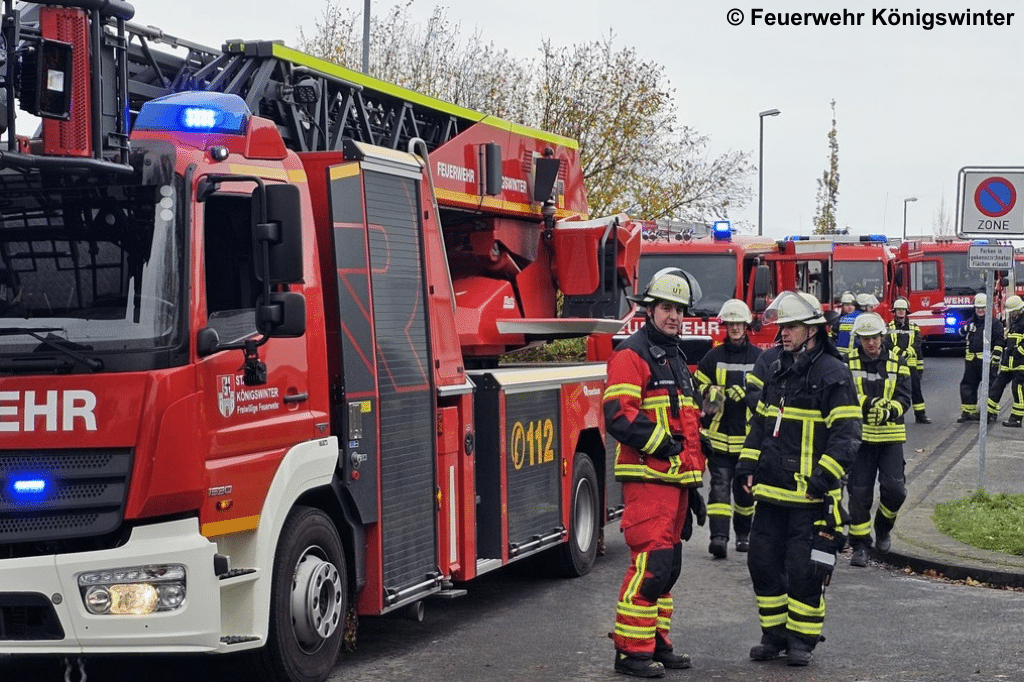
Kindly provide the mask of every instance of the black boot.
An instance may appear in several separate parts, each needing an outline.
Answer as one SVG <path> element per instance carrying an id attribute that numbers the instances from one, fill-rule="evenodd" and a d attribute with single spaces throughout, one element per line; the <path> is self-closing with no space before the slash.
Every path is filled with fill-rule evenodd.
<path id="1" fill-rule="evenodd" d="M 1006 427 L 1018 428 L 1022 428 L 1022 417 L 1017 415 L 1012 415 L 1006 420 L 1001 424 Z"/>
<path id="2" fill-rule="evenodd" d="M 969 422 L 973 420 L 972 415 L 965 411 L 963 411 L 960 417 L 957 421 L 957 423 L 965 423 Z"/>
<path id="3" fill-rule="evenodd" d="M 653 660 L 661 664 L 667 669 L 686 669 L 691 667 L 691 657 L 687 654 L 678 654 L 674 653 L 673 647 L 669 644 L 659 635 L 656 639 L 655 651 L 653 655 Z"/>
<path id="4" fill-rule="evenodd" d="M 636 677 L 649 678 L 661 677 L 665 675 L 665 667 L 659 662 L 647 657 L 627 654 L 620 651 L 616 651 L 614 669 L 616 672 Z"/>
<path id="5" fill-rule="evenodd" d="M 890 531 L 881 529 L 876 526 L 876 533 L 875 546 L 880 553 L 888 553 L 891 548 L 891 538 Z"/>
<path id="6" fill-rule="evenodd" d="M 922 424 L 931 424 L 932 420 L 927 416 L 924 410 L 919 411 L 915 412 L 915 418 L 917 423 Z"/>
<path id="7" fill-rule="evenodd" d="M 737 534 L 735 544 L 735 548 L 737 552 L 748 552 L 749 548 L 749 534 Z"/>
<path id="8" fill-rule="evenodd" d="M 863 544 L 858 544 L 853 546 L 853 553 L 849 564 L 854 567 L 866 567 L 867 563 L 867 547 Z"/>
<path id="9" fill-rule="evenodd" d="M 997 421 L 997 414 L 995 413 L 989 412 L 987 416 L 987 423 L 991 424 Z"/>
<path id="10" fill-rule="evenodd" d="M 807 666 L 811 661 L 814 645 L 802 638 L 790 635 L 788 643 L 787 662 L 789 666 Z"/>
<path id="11" fill-rule="evenodd" d="M 728 538 L 723 536 L 713 536 L 710 542 L 708 551 L 717 559 L 722 559 L 727 557 L 728 545 Z"/>
<path id="12" fill-rule="evenodd" d="M 752 660 L 759 661 L 765 661 L 777 659 L 787 650 L 787 643 L 785 639 L 781 639 L 764 633 L 760 643 L 751 648 L 749 655 Z"/>

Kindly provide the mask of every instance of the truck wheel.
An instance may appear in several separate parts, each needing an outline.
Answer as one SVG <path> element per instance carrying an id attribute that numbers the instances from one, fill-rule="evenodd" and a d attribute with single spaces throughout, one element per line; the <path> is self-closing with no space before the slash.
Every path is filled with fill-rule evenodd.
<path id="1" fill-rule="evenodd" d="M 579 577 L 588 574 L 593 566 L 597 554 L 600 525 L 599 503 L 600 497 L 596 472 L 592 460 L 585 453 L 576 453 L 574 457 L 572 487 L 570 505 L 568 541 L 559 547 L 559 573 L 566 577 Z"/>
<path id="2" fill-rule="evenodd" d="M 330 518 L 318 509 L 300 506 L 292 510 L 282 529 L 274 562 L 268 645 L 258 653 L 265 670 L 272 672 L 275 678 L 287 682 L 321 682 L 327 678 L 338 657 L 343 637 L 348 594 L 346 567 L 341 540 Z"/>

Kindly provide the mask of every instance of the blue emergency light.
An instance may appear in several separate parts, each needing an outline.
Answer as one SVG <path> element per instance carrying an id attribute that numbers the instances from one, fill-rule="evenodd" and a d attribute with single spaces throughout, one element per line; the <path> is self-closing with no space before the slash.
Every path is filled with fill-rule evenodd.
<path id="1" fill-rule="evenodd" d="M 952 315 L 948 315 L 945 320 L 947 326 L 956 328 L 955 327 L 959 321 L 957 317 Z"/>
<path id="2" fill-rule="evenodd" d="M 10 498 L 17 502 L 32 502 L 41 500 L 47 493 L 52 486 L 52 481 L 46 477 L 36 474 L 18 474 L 8 479 L 7 493 Z"/>
<path id="3" fill-rule="evenodd" d="M 878 243 L 888 243 L 888 237 L 883 234 L 870 234 L 868 235 L 862 235 L 860 239 L 861 242 Z"/>
<path id="4" fill-rule="evenodd" d="M 731 222 L 727 220 L 720 221 L 715 221 L 713 225 L 713 238 L 716 240 L 730 240 L 732 232 L 731 227 Z"/>
<path id="5" fill-rule="evenodd" d="M 806 235 L 788 235 L 784 237 L 783 241 L 789 242 L 792 241 L 806 241 L 810 238 Z"/>
<path id="6" fill-rule="evenodd" d="M 143 105 L 137 117 L 135 125 L 135 130 L 155 130 L 244 135 L 248 127 L 248 123 L 251 113 L 243 99 L 236 95 L 210 92 L 182 92 L 151 100 Z"/>

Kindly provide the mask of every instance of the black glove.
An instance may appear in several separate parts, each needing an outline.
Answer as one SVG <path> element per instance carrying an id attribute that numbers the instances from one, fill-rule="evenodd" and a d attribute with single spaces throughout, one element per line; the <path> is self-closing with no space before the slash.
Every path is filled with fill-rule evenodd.
<path id="1" fill-rule="evenodd" d="M 698 526 L 704 526 L 707 515 L 707 508 L 698 488 L 690 488 L 688 494 L 688 506 L 681 536 L 681 540 L 688 541 L 692 535 L 694 518 Z"/>
<path id="2" fill-rule="evenodd" d="M 881 399 L 882 398 L 876 397 L 869 399 L 865 399 L 862 405 L 862 417 L 866 422 L 869 416 L 869 412 L 874 408 L 875 408 Z"/>
<path id="3" fill-rule="evenodd" d="M 821 468 L 817 468 L 807 480 L 807 493 L 813 498 L 824 498 L 826 495 L 835 485 Z"/>

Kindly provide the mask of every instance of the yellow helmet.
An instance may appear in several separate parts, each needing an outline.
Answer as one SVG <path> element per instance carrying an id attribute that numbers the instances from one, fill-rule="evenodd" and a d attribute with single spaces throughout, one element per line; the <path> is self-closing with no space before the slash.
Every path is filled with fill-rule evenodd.
<path id="1" fill-rule="evenodd" d="M 909 311 L 909 302 L 906 298 L 902 297 L 898 297 L 892 304 L 892 310 L 905 310 Z"/>
<path id="2" fill-rule="evenodd" d="M 824 324 L 826 321 L 820 304 L 814 296 L 803 292 L 785 291 L 778 295 L 767 308 L 762 316 L 766 323 L 775 323 L 781 325 L 792 323 L 800 323 L 806 325 L 813 325 Z"/>
<path id="3" fill-rule="evenodd" d="M 746 303 L 738 299 L 729 299 L 723 305 L 720 311 L 719 317 L 722 323 L 738 323 L 751 324 L 753 319 L 750 311 Z"/>
<path id="4" fill-rule="evenodd" d="M 1013 295 L 1008 297 L 1005 303 L 1005 308 L 1007 312 L 1014 313 L 1024 310 L 1024 299 L 1018 295 Z"/>
<path id="5" fill-rule="evenodd" d="M 886 333 L 886 324 L 881 316 L 872 312 L 859 314 L 854 321 L 851 331 L 853 335 L 861 337 L 870 337 Z"/>
<path id="6" fill-rule="evenodd" d="M 679 305 L 689 307 L 701 299 L 701 291 L 698 283 L 690 274 L 679 268 L 672 267 L 659 270 L 652 277 L 641 295 L 627 297 L 631 300 L 645 306 L 649 306 L 657 301 L 665 301 Z"/>

